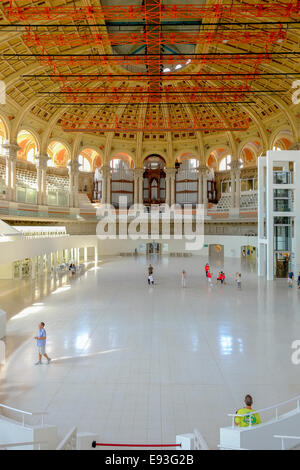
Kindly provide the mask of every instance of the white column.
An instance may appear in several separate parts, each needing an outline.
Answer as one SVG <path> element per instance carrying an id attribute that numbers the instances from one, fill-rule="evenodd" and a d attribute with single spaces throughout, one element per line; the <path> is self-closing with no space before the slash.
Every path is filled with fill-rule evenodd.
<path id="1" fill-rule="evenodd" d="M 143 180 L 144 171 L 143 169 L 139 169 L 139 191 L 138 202 L 139 204 L 143 204 L 144 200 L 144 189 L 143 191 L 144 185 L 144 178 Z"/>
<path id="2" fill-rule="evenodd" d="M 96 244 L 94 248 L 95 258 L 95 267 L 99 266 L 98 265 L 98 247 Z"/>
<path id="3" fill-rule="evenodd" d="M 57 265 L 57 252 L 55 252 L 57 251 L 53 252 L 53 269 L 54 273 L 56 273 Z"/>
<path id="4" fill-rule="evenodd" d="M 107 204 L 108 202 L 108 190 L 107 192 L 108 186 L 108 181 L 110 173 L 110 169 L 108 166 L 104 166 L 101 168 L 102 178 L 102 194 L 101 203 L 103 204 Z"/>
<path id="5" fill-rule="evenodd" d="M 37 183 L 38 189 L 37 187 L 38 192 L 37 197 L 37 203 L 40 205 L 46 205 L 48 204 L 47 197 L 47 174 L 48 162 L 50 159 L 47 154 L 41 154 L 36 158 L 37 164 Z"/>
<path id="6" fill-rule="evenodd" d="M 240 170 L 239 168 L 236 173 L 236 200 L 235 205 L 238 210 L 240 210 L 240 206 L 241 188 Z"/>
<path id="7" fill-rule="evenodd" d="M 273 241 L 274 233 L 274 219 L 273 212 L 274 208 L 273 183 L 273 162 L 272 158 L 270 158 L 267 165 L 266 186 L 267 190 L 266 199 L 266 212 L 267 234 L 267 280 L 274 280 L 274 239 Z"/>
<path id="8" fill-rule="evenodd" d="M 19 278 L 21 281 L 23 277 L 23 273 L 22 269 L 23 265 L 23 260 L 20 260 L 19 269 Z"/>
<path id="9" fill-rule="evenodd" d="M 11 198 L 11 161 L 9 156 L 7 154 L 6 159 L 6 199 L 9 201 Z"/>
<path id="10" fill-rule="evenodd" d="M 176 202 L 175 182 L 176 174 L 176 170 L 174 169 L 171 175 L 170 183 L 171 185 L 171 206 L 175 204 Z"/>
<path id="11" fill-rule="evenodd" d="M 20 149 L 17 143 L 8 143 L 1 146 L 5 150 L 6 158 L 6 188 L 7 200 L 16 201 L 16 166 L 17 154 Z"/>
<path id="12" fill-rule="evenodd" d="M 138 173 L 135 168 L 134 173 L 134 204 L 138 204 L 139 196 L 139 177 Z"/>
<path id="13" fill-rule="evenodd" d="M 202 167 L 199 167 L 198 170 L 198 205 L 203 204 L 203 180 Z"/>
<path id="14" fill-rule="evenodd" d="M 240 162 L 237 160 L 233 160 L 230 165 L 231 169 L 231 187 L 232 205 L 232 209 L 235 208 L 239 211 L 240 205 Z"/>
<path id="15" fill-rule="evenodd" d="M 37 259 L 33 258 L 31 260 L 31 276 L 32 280 L 35 280 L 36 278 L 36 260 Z"/>
<path id="16" fill-rule="evenodd" d="M 175 180 L 176 170 L 173 168 L 168 168 L 165 170 L 166 176 L 166 203 L 170 206 L 175 203 Z"/>
<path id="17" fill-rule="evenodd" d="M 78 161 L 69 160 L 68 164 L 69 174 L 69 191 L 70 195 L 69 204 L 70 207 L 78 207 L 78 174 L 80 165 L 79 165 Z"/>
<path id="18" fill-rule="evenodd" d="M 86 247 L 84 247 L 84 262 L 87 263 L 88 261 L 88 248 Z"/>
<path id="19" fill-rule="evenodd" d="M 110 204 L 111 202 L 111 181 L 112 177 L 111 176 L 111 172 L 109 168 L 109 171 L 107 173 L 107 204 Z"/>
<path id="20" fill-rule="evenodd" d="M 46 258 L 47 268 L 47 272 L 51 272 L 51 254 L 47 254 Z"/>
<path id="21" fill-rule="evenodd" d="M 235 172 L 233 169 L 231 172 L 231 208 L 234 208 L 235 206 L 235 191 Z"/>

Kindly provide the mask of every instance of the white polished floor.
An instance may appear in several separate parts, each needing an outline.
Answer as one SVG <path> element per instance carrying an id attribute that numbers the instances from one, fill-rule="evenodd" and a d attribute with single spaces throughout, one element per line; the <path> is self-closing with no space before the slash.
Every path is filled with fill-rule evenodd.
<path id="1" fill-rule="evenodd" d="M 240 261 L 225 261 L 228 285 L 208 287 L 204 275 L 204 259 L 195 257 L 184 259 L 170 259 L 154 260 L 156 286 L 148 287 L 146 280 L 146 259 L 116 258 L 100 264 L 98 268 L 88 272 L 82 278 L 66 280 L 56 285 L 53 280 L 37 282 L 0 297 L 0 307 L 8 312 L 10 317 L 7 327 L 7 364 L 0 369 L 0 402 L 29 411 L 48 411 L 48 423 L 58 425 L 61 438 L 75 424 L 80 431 L 98 432 L 101 442 L 112 442 L 146 444 L 174 443 L 176 434 L 190 432 L 197 427 L 212 448 L 217 448 L 219 428 L 230 423 L 227 413 L 235 412 L 241 405 L 245 393 L 252 393 L 257 409 L 300 395 L 300 367 L 291 364 L 292 341 L 300 338 L 300 290 L 287 288 L 286 281 L 277 281 L 273 283 L 258 282 L 256 275 L 243 266 L 243 290 L 238 292 L 233 279 L 234 273 L 241 268 Z M 54 359 L 51 365 L 33 366 L 36 359 L 36 348 L 33 339 L 40 321 L 45 321 L 48 335 L 48 353 Z M 182 290 L 180 273 L 183 268 L 187 271 L 187 288 Z"/>

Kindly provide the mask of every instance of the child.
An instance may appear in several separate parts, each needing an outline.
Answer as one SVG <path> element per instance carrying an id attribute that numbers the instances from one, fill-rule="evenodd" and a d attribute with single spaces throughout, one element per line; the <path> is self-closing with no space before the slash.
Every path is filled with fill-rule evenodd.
<path id="1" fill-rule="evenodd" d="M 237 286 L 240 290 L 241 288 L 241 273 L 236 273 L 236 280 Z"/>
<path id="2" fill-rule="evenodd" d="M 210 287 L 212 286 L 212 273 L 209 271 L 208 270 L 207 277 Z"/>
<path id="3" fill-rule="evenodd" d="M 288 287 L 291 288 L 293 287 L 293 283 L 294 275 L 293 271 L 290 271 L 288 274 Z"/>
<path id="4" fill-rule="evenodd" d="M 151 273 L 148 277 L 148 285 L 154 285 L 154 281 L 153 276 Z"/>
<path id="5" fill-rule="evenodd" d="M 225 275 L 223 271 L 222 270 L 219 274 L 218 279 L 217 277 L 217 282 L 220 281 L 222 285 L 225 281 Z"/>
<path id="6" fill-rule="evenodd" d="M 185 288 L 186 286 L 186 272 L 187 271 L 183 270 L 181 275 L 182 279 L 182 287 Z"/>

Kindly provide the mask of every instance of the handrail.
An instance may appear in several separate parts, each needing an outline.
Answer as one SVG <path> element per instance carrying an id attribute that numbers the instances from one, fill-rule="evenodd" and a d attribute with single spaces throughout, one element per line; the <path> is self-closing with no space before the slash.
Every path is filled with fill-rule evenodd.
<path id="1" fill-rule="evenodd" d="M 44 444 L 48 442 L 46 441 L 38 441 L 34 442 L 25 442 L 5 444 L 1 444 L 0 447 L 0 451 L 1 449 L 5 450 L 8 448 L 31 446 L 32 445 L 39 445 L 39 449 L 37 450 L 41 450 L 40 447 L 41 444 Z"/>
<path id="2" fill-rule="evenodd" d="M 300 442 L 300 436 L 285 436 L 277 435 L 273 435 L 274 438 L 278 438 L 281 439 L 281 450 L 285 450 L 284 440 L 287 439 L 299 440 Z"/>
<path id="3" fill-rule="evenodd" d="M 44 416 L 48 415 L 48 413 L 46 412 L 29 412 L 11 407 L 0 403 L 0 408 L 1 408 L 18 413 L 20 413 L 22 416 L 22 425 L 25 426 L 25 416 L 41 416 L 41 424 L 44 425 Z"/>
<path id="4" fill-rule="evenodd" d="M 238 447 L 230 446 L 221 446 L 220 443 L 217 447 L 221 450 L 239 450 L 237 451 L 242 450 L 249 450 L 247 449 Z"/>
<path id="5" fill-rule="evenodd" d="M 292 399 L 287 400 L 279 403 L 259 410 L 251 411 L 250 411 L 246 413 L 245 414 L 250 416 L 255 414 L 264 412 L 270 410 L 275 409 L 276 413 L 275 417 L 277 421 L 278 419 L 278 408 L 281 406 L 297 401 L 297 408 L 300 412 L 300 395 Z M 240 417 L 244 415 L 236 414 L 228 414 L 227 416 L 232 418 L 232 427 L 234 427 L 234 422 L 236 417 Z M 250 428 L 251 426 L 251 421 L 250 419 L 249 426 Z"/>

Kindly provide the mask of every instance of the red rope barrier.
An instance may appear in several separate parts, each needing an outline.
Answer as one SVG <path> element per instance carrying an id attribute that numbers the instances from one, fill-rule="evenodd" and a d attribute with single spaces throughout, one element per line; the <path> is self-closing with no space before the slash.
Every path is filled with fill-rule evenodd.
<path id="1" fill-rule="evenodd" d="M 113 444 L 101 443 L 97 443 L 95 440 L 92 444 L 93 449 L 94 448 L 99 447 L 128 447 L 145 448 L 149 448 L 174 447 L 181 447 L 181 444 L 164 444 L 156 445 L 136 444 Z"/>

